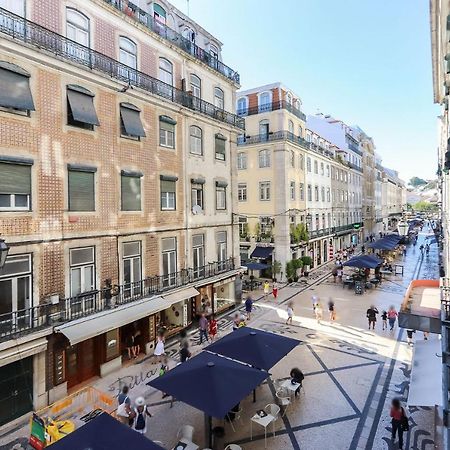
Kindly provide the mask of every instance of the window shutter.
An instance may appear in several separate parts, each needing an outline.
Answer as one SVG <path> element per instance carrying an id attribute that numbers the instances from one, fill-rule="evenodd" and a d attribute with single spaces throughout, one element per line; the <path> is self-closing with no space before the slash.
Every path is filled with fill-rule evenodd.
<path id="1" fill-rule="evenodd" d="M 161 180 L 161 192 L 176 192 L 176 182 L 174 181 Z"/>
<path id="2" fill-rule="evenodd" d="M 0 194 L 20 194 L 31 195 L 31 165 L 24 165 L 4 163 L 0 163 Z"/>
<path id="3" fill-rule="evenodd" d="M 122 211 L 141 211 L 141 182 L 140 177 L 127 176 L 122 174 L 121 181 Z"/>
<path id="4" fill-rule="evenodd" d="M 90 172 L 78 171 L 69 170 L 68 174 L 69 186 L 69 211 L 95 211 L 94 179 L 94 173 Z"/>

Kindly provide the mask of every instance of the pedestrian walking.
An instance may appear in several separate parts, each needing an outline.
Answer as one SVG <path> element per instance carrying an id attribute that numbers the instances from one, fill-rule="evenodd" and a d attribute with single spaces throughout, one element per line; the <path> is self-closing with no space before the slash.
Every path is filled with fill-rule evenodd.
<path id="1" fill-rule="evenodd" d="M 388 329 L 387 328 L 387 312 L 384 310 L 383 310 L 381 315 L 382 321 L 382 330 Z"/>
<path id="2" fill-rule="evenodd" d="M 405 258 L 407 254 L 407 250 L 406 246 L 403 246 L 403 255 Z"/>
<path id="3" fill-rule="evenodd" d="M 252 296 L 248 296 L 245 302 L 245 306 L 247 317 L 247 321 L 250 321 L 251 317 L 252 310 L 253 306 L 253 301 L 251 297 Z"/>
<path id="4" fill-rule="evenodd" d="M 413 333 L 415 333 L 415 330 L 409 329 L 407 331 L 407 340 L 408 346 L 414 345 L 413 344 Z"/>
<path id="5" fill-rule="evenodd" d="M 126 384 L 122 389 L 121 393 L 118 396 L 118 406 L 116 411 L 116 415 L 119 421 L 125 425 L 130 427 L 130 421 L 133 412 L 131 408 L 131 401 L 129 397 L 129 388 Z"/>
<path id="6" fill-rule="evenodd" d="M 240 314 L 237 312 L 236 312 L 233 319 L 233 328 L 232 326 L 233 331 L 237 330 L 239 328 L 240 318 Z"/>
<path id="7" fill-rule="evenodd" d="M 361 251 L 364 255 L 365 251 L 365 245 L 362 245 L 361 250 Z"/>
<path id="8" fill-rule="evenodd" d="M 316 306 L 319 300 L 319 299 L 315 294 L 311 297 L 313 313 L 315 316 L 315 312 Z"/>
<path id="9" fill-rule="evenodd" d="M 323 309 L 321 304 L 320 301 L 318 301 L 315 306 L 315 312 L 317 323 L 320 324 L 323 317 Z"/>
<path id="10" fill-rule="evenodd" d="M 129 332 L 126 337 L 125 342 L 126 347 L 129 360 L 134 359 L 135 356 L 135 352 L 134 337 L 133 333 Z"/>
<path id="11" fill-rule="evenodd" d="M 272 287 L 272 291 L 274 299 L 276 300 L 278 295 L 278 286 L 276 281 L 274 281 Z"/>
<path id="12" fill-rule="evenodd" d="M 332 271 L 332 274 L 334 283 L 336 283 L 337 275 L 337 269 L 338 271 L 337 267 L 334 267 Z"/>
<path id="13" fill-rule="evenodd" d="M 212 315 L 209 321 L 209 335 L 212 342 L 213 342 L 217 334 L 218 324 L 218 323 L 214 315 Z"/>
<path id="14" fill-rule="evenodd" d="M 199 321 L 200 344 L 200 346 L 203 342 L 203 337 L 207 342 L 209 341 L 208 334 L 208 321 L 205 315 L 205 313 L 202 313 L 200 318 Z"/>
<path id="15" fill-rule="evenodd" d="M 372 305 L 371 305 L 369 309 L 367 310 L 366 314 L 368 321 L 369 329 L 369 331 L 372 325 L 372 329 L 373 331 L 377 320 L 376 315 L 379 314 L 377 308 Z"/>
<path id="16" fill-rule="evenodd" d="M 180 362 L 183 363 L 187 361 L 191 356 L 191 352 L 190 352 L 188 343 L 186 342 L 184 342 L 180 350 Z"/>
<path id="17" fill-rule="evenodd" d="M 152 416 L 150 413 L 143 397 L 138 397 L 135 402 L 134 413 L 135 411 L 135 416 L 133 424 L 133 429 L 137 432 L 141 434 L 146 434 L 147 430 L 147 418 Z"/>
<path id="18" fill-rule="evenodd" d="M 335 305 L 332 299 L 330 299 L 328 303 L 328 308 L 330 320 L 332 322 L 334 322 L 336 317 L 335 306 Z"/>
<path id="19" fill-rule="evenodd" d="M 180 331 L 180 349 L 184 347 L 185 346 L 189 347 L 190 345 L 190 341 L 187 335 L 187 333 L 185 329 L 184 329 Z"/>
<path id="20" fill-rule="evenodd" d="M 391 306 L 387 314 L 388 320 L 389 321 L 390 331 L 392 331 L 395 325 L 396 320 L 398 315 L 397 311 L 396 311 L 394 306 Z"/>
<path id="21" fill-rule="evenodd" d="M 266 280 L 263 285 L 264 295 L 264 296 L 266 299 L 270 292 L 270 285 L 268 280 Z"/>
<path id="22" fill-rule="evenodd" d="M 293 303 L 291 302 L 289 302 L 287 308 L 287 313 L 288 317 L 286 321 L 286 325 L 288 324 L 292 325 L 293 315 L 294 314 L 293 307 Z"/>
<path id="23" fill-rule="evenodd" d="M 430 249 L 430 245 L 427 243 L 425 247 L 426 254 L 428 257 Z"/>
<path id="24" fill-rule="evenodd" d="M 424 248 L 423 244 L 422 243 L 419 248 L 420 251 L 423 256 Z"/>
<path id="25" fill-rule="evenodd" d="M 423 334 L 423 336 L 424 340 L 428 340 L 429 333 L 428 331 L 424 331 Z"/>
<path id="26" fill-rule="evenodd" d="M 140 353 L 142 345 L 142 338 L 140 330 L 137 330 L 134 336 L 134 344 L 133 348 L 134 358 L 136 359 Z"/>
<path id="27" fill-rule="evenodd" d="M 343 272 L 342 265 L 340 265 L 337 270 L 337 271 L 338 280 L 341 284 L 343 276 Z"/>
<path id="28" fill-rule="evenodd" d="M 154 352 L 154 356 L 156 356 L 159 363 L 161 360 L 162 356 L 166 355 L 165 354 L 165 347 L 164 349 L 165 342 L 164 333 L 160 332 L 158 335 L 156 344 Z"/>
<path id="29" fill-rule="evenodd" d="M 408 418 L 398 398 L 393 398 L 391 406 L 390 413 L 392 428 L 392 444 L 395 440 L 397 434 L 398 435 L 399 445 L 399 449 L 403 449 L 403 432 L 409 430 Z"/>

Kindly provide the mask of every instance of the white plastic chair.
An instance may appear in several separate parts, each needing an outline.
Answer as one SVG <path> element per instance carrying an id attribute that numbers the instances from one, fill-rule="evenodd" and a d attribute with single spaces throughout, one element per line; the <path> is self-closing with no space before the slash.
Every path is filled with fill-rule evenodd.
<path id="1" fill-rule="evenodd" d="M 264 409 L 267 414 L 272 416 L 273 418 L 271 421 L 273 428 L 273 434 L 275 437 L 275 421 L 276 421 L 278 417 L 280 412 L 280 408 L 278 405 L 274 404 L 267 404 Z"/>
<path id="2" fill-rule="evenodd" d="M 224 450 L 242 450 L 242 447 L 238 446 L 240 445 L 234 444 L 228 444 L 225 448 Z"/>
<path id="3" fill-rule="evenodd" d="M 194 427 L 190 425 L 184 425 L 178 430 L 177 437 L 180 441 L 180 439 L 185 439 L 191 442 L 193 441 Z"/>
<path id="4" fill-rule="evenodd" d="M 233 422 L 241 419 L 241 416 L 243 411 L 242 406 L 239 406 L 239 409 L 236 411 L 232 411 L 232 413 L 234 416 L 234 420 L 230 420 L 230 417 L 228 413 L 228 416 L 230 425 L 234 432 L 236 432 Z"/>
<path id="5" fill-rule="evenodd" d="M 284 389 L 281 389 L 276 392 L 276 396 L 278 401 L 278 404 L 283 407 L 283 412 L 282 417 L 285 416 L 288 407 L 291 403 L 291 400 L 289 395 L 288 395 Z"/>

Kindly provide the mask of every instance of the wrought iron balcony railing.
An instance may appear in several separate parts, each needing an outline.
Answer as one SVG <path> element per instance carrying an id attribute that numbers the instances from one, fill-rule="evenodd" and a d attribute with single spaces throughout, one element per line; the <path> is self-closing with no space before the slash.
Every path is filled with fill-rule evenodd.
<path id="1" fill-rule="evenodd" d="M 208 52 L 166 25 L 156 20 L 148 13 L 139 8 L 138 6 L 127 0 L 103 0 L 107 3 L 145 26 L 149 29 L 190 55 L 206 64 L 210 67 L 239 85 L 240 79 L 239 73 L 229 67 L 223 63 L 216 57 L 212 55 Z"/>
<path id="2" fill-rule="evenodd" d="M 362 168 L 358 166 L 353 163 L 349 162 L 347 162 L 347 165 L 351 168 L 360 172 L 363 173 L 363 169 Z"/>
<path id="3" fill-rule="evenodd" d="M 53 56 L 70 63 L 83 66 L 107 76 L 141 89 L 149 93 L 178 104 L 220 121 L 245 130 L 245 123 L 243 119 L 235 114 L 226 111 L 212 104 L 139 71 L 117 61 L 107 56 L 80 44 L 30 21 L 1 8 L 0 9 L 0 37 L 7 35 L 16 40 L 33 47 L 48 52 Z"/>
<path id="4" fill-rule="evenodd" d="M 329 235 L 333 233 L 333 228 L 325 228 L 321 229 L 309 231 L 309 235 L 310 239 L 314 239 L 315 238 Z"/>
<path id="5" fill-rule="evenodd" d="M 347 142 L 349 149 L 361 156 L 363 155 L 362 151 L 360 150 L 358 141 L 357 141 L 352 137 L 348 135 L 347 136 Z"/>
<path id="6" fill-rule="evenodd" d="M 304 121 L 306 120 L 306 115 L 301 111 L 290 103 L 284 100 L 280 100 L 274 102 L 260 105 L 253 107 L 241 109 L 238 109 L 237 114 L 241 116 L 253 115 L 273 111 L 283 109 L 285 109 L 293 114 L 297 117 Z"/>
<path id="7" fill-rule="evenodd" d="M 167 291 L 184 286 L 233 270 L 235 266 L 233 257 L 226 260 L 209 263 L 201 267 L 182 270 L 171 274 L 154 276 L 136 282 L 120 285 L 115 293 L 112 289 L 97 290 L 81 294 L 77 296 L 63 299 L 56 304 L 45 304 L 9 313 L 0 314 L 0 340 L 5 340 L 11 337 L 28 333 L 74 320 L 83 317 L 88 316 L 139 300 L 161 294 Z"/>

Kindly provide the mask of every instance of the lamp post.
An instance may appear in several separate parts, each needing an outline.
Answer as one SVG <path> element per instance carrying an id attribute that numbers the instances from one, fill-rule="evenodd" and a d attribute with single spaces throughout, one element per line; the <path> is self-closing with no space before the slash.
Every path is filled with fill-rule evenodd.
<path id="1" fill-rule="evenodd" d="M 0 269 L 3 268 L 4 264 L 5 264 L 8 253 L 10 248 L 3 239 L 0 238 Z"/>

